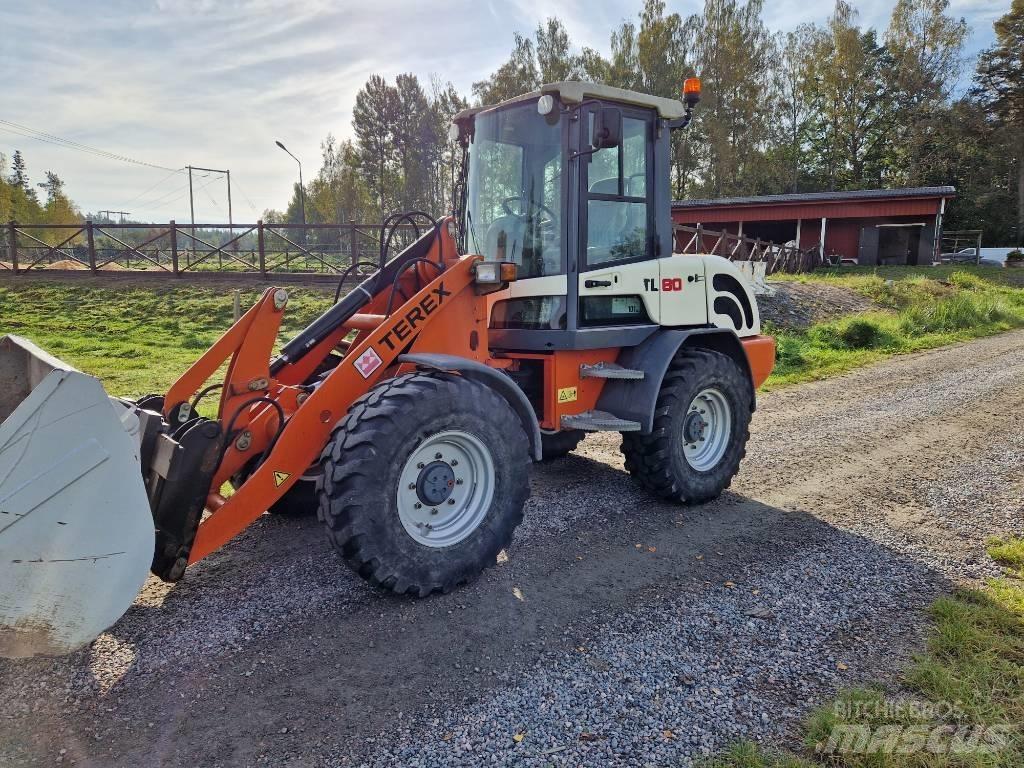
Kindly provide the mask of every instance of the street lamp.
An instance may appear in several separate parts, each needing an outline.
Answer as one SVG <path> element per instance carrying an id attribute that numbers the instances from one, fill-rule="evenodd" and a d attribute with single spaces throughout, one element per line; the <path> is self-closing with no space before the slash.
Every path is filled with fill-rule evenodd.
<path id="1" fill-rule="evenodd" d="M 300 187 L 299 191 L 300 213 L 302 220 L 303 227 L 302 234 L 302 243 L 304 247 L 306 243 L 306 220 L 304 206 L 304 190 L 302 172 L 302 166 L 301 161 L 290 152 L 280 140 L 275 140 L 276 145 L 284 151 L 297 162 L 299 170 L 299 179 Z"/>

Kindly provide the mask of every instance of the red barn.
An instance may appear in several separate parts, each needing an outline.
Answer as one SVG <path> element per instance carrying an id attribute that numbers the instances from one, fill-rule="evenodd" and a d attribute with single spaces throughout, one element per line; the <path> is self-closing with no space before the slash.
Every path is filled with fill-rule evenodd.
<path id="1" fill-rule="evenodd" d="M 817 248 L 824 257 L 855 259 L 862 265 L 891 264 L 929 265 L 939 260 L 943 214 L 947 201 L 956 195 L 952 186 L 807 193 L 713 199 L 673 201 L 672 213 L 675 224 L 706 228 L 783 244 L 795 240 L 801 249 Z"/>

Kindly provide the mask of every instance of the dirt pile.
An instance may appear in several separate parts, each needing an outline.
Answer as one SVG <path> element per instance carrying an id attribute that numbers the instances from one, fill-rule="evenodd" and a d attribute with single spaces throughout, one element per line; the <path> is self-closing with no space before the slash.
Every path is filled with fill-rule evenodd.
<path id="1" fill-rule="evenodd" d="M 778 327 L 790 330 L 804 329 L 814 323 L 827 321 L 843 315 L 869 310 L 875 308 L 870 299 L 850 289 L 821 283 L 804 283 L 770 280 L 769 284 L 774 290 L 774 295 L 761 295 L 757 297 L 762 319 Z"/>

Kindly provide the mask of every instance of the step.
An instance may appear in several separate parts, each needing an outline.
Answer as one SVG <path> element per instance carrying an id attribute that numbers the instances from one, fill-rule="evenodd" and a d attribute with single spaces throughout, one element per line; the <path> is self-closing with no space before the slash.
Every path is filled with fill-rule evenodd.
<path id="1" fill-rule="evenodd" d="M 576 429 L 588 431 L 606 431 L 629 432 L 638 431 L 642 428 L 640 422 L 621 419 L 610 413 L 594 410 L 579 414 L 562 416 L 561 421 L 562 427 L 568 429 Z"/>
<path id="2" fill-rule="evenodd" d="M 601 362 L 593 365 L 584 364 L 580 366 L 580 376 L 584 378 L 594 378 L 628 380 L 642 380 L 645 376 L 644 370 L 628 369 L 614 363 L 609 363 Z"/>

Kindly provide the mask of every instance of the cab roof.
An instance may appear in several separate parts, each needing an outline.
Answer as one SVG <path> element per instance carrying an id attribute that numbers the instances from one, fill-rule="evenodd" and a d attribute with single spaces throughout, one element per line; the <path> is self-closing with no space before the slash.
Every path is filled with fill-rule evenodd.
<path id="1" fill-rule="evenodd" d="M 453 118 L 456 123 L 482 112 L 538 98 L 543 95 L 549 94 L 557 96 L 561 102 L 572 105 L 580 103 L 589 97 L 605 101 L 656 109 L 661 118 L 671 120 L 683 117 L 685 113 L 685 107 L 681 101 L 636 92 L 602 84 L 574 81 L 566 81 L 542 85 L 539 90 L 512 98 L 497 104 L 471 108 L 460 112 Z"/>

